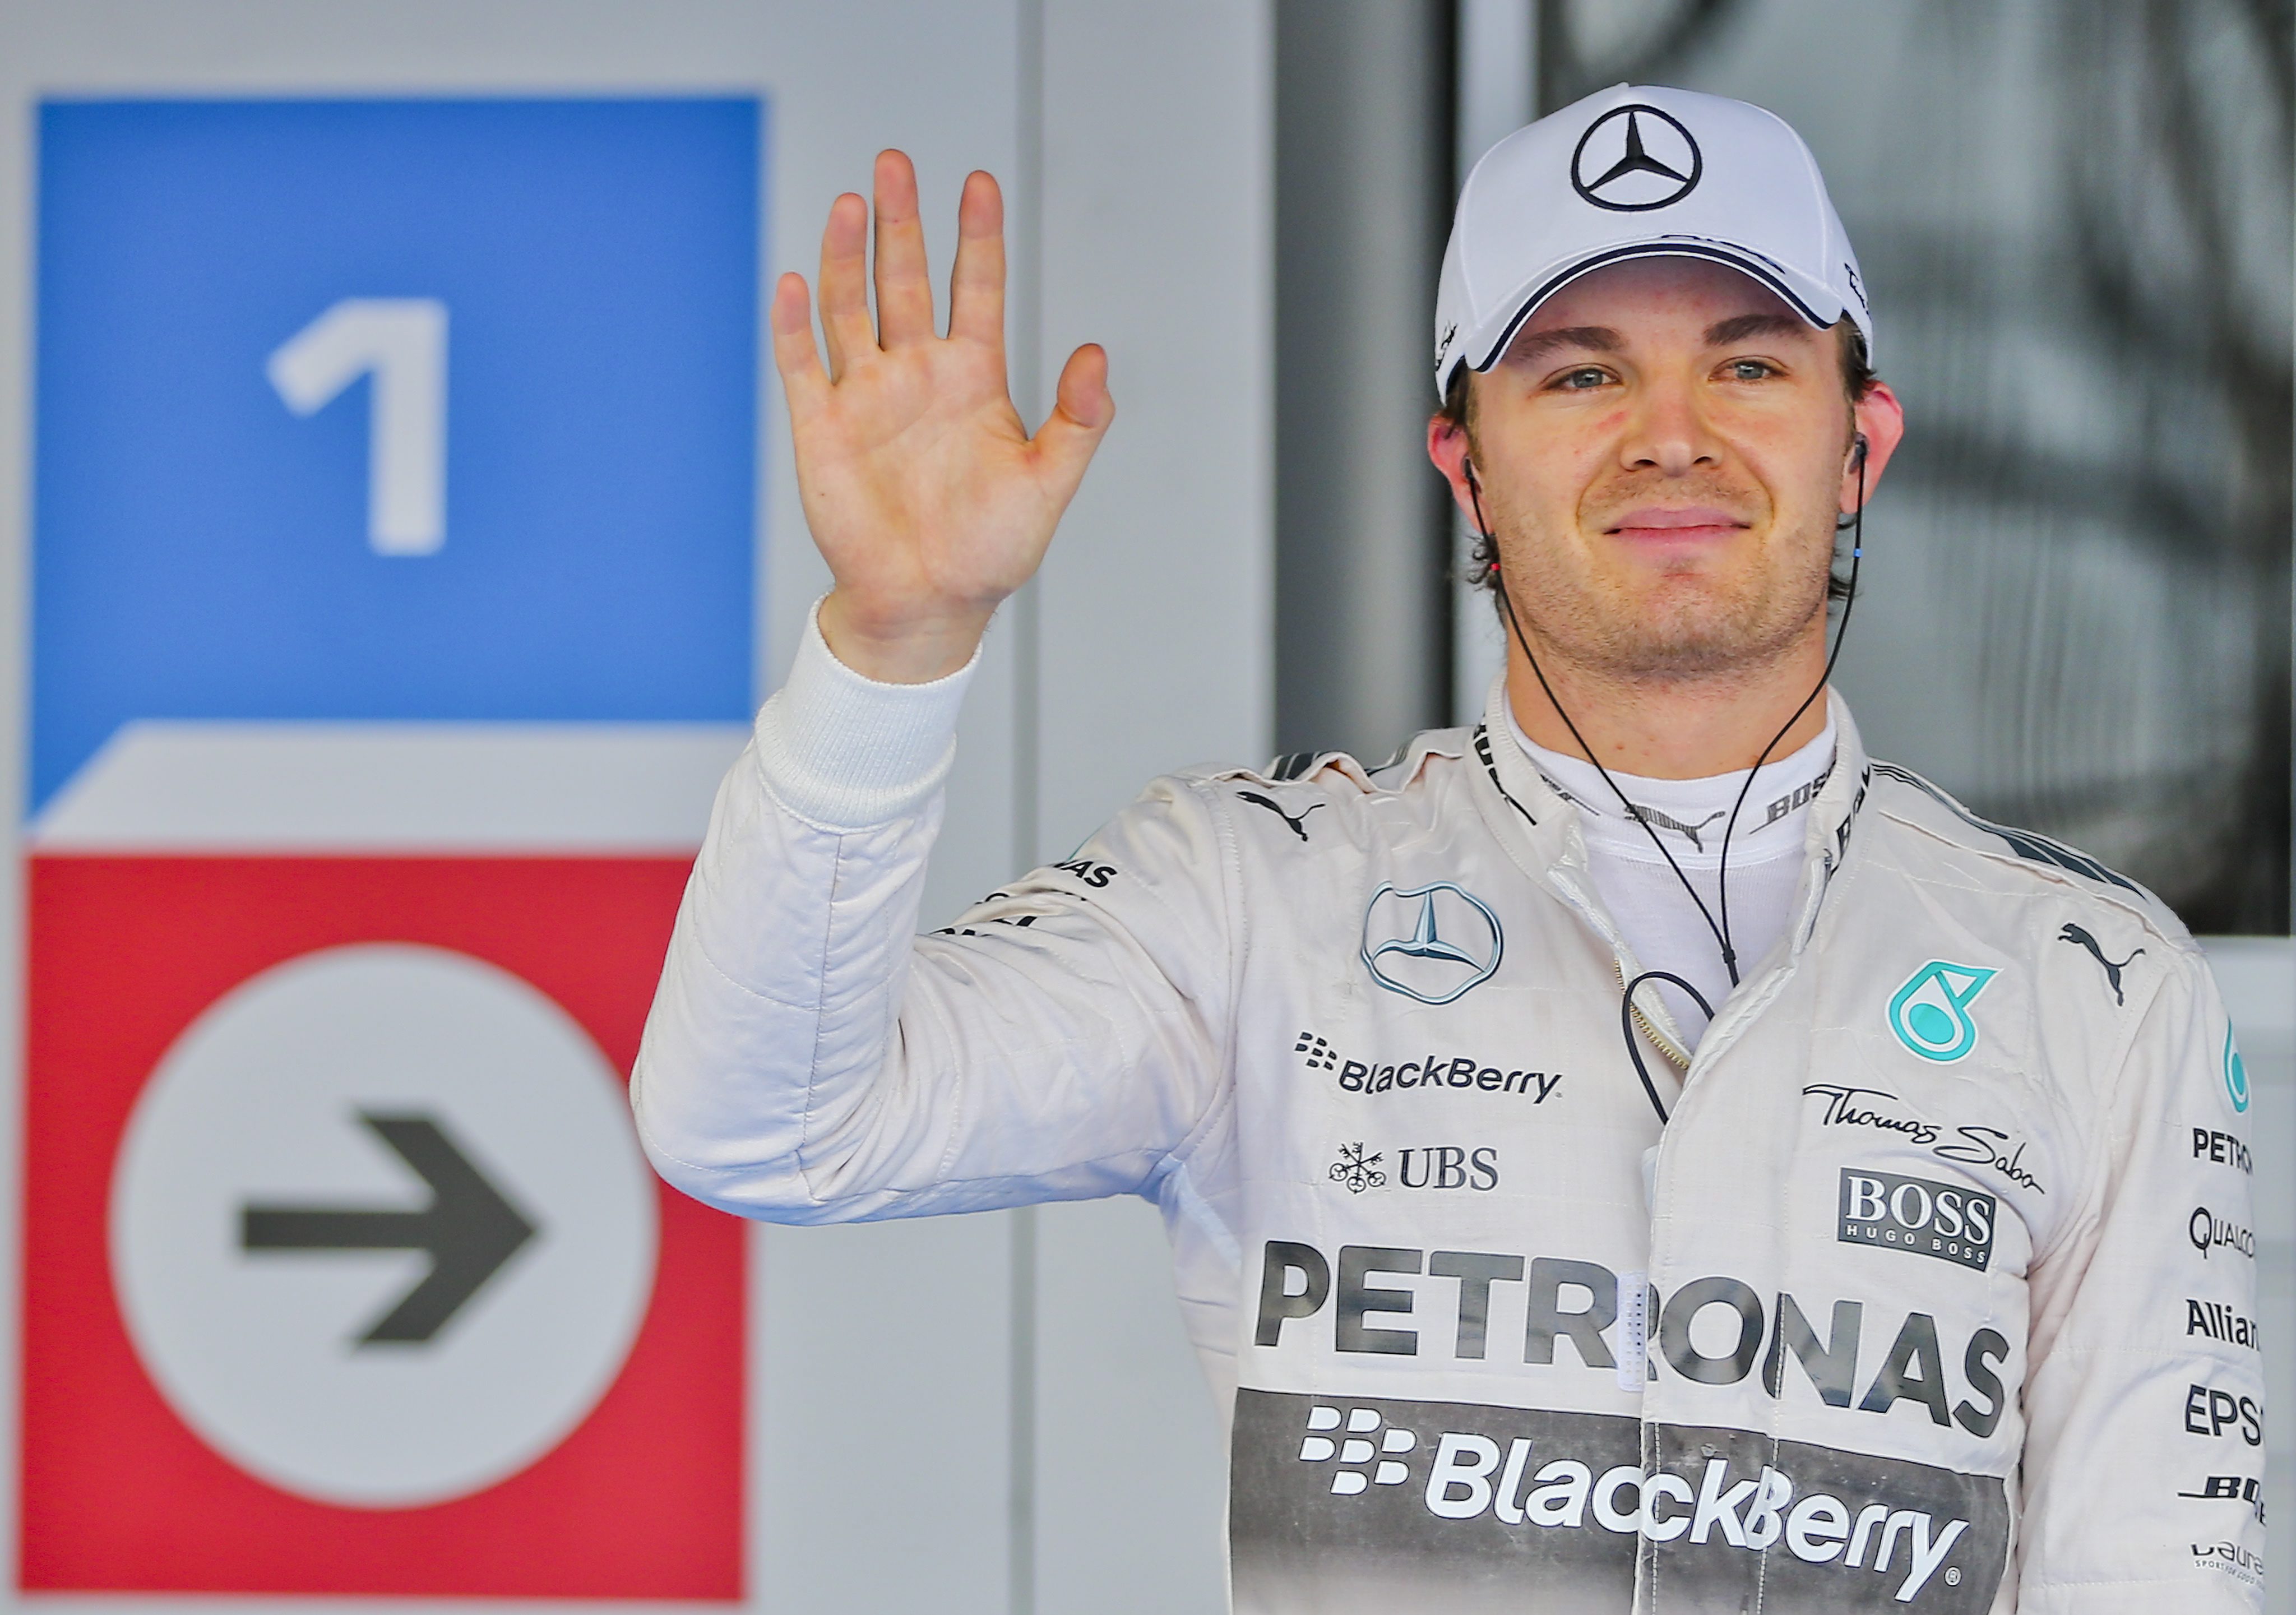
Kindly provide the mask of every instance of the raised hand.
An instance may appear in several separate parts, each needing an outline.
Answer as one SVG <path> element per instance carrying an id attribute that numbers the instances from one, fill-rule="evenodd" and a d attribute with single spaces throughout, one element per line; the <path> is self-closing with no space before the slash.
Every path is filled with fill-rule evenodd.
<path id="1" fill-rule="evenodd" d="M 923 682 L 956 669 L 970 657 L 996 605 L 1032 575 L 1114 412 L 1103 348 L 1081 346 L 1063 366 L 1052 414 L 1032 439 L 1009 398 L 1004 336 L 1004 262 L 1001 193 L 989 174 L 974 171 L 963 187 L 947 338 L 937 337 L 914 170 L 903 152 L 881 152 L 874 168 L 876 323 L 871 322 L 864 241 L 871 210 L 856 193 L 837 198 L 824 230 L 819 278 L 827 370 L 816 349 L 806 281 L 792 272 L 778 283 L 770 315 L 774 349 L 792 423 L 799 488 L 808 526 L 837 582 L 819 617 L 824 637 L 845 665 L 882 682 Z"/>

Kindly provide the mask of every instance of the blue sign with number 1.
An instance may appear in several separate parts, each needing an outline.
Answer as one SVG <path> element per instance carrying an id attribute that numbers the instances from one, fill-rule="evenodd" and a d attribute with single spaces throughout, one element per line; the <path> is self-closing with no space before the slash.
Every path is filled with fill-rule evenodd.
<path id="1" fill-rule="evenodd" d="M 751 700 L 759 176 L 764 119 L 755 99 L 51 102 L 40 112 L 31 804 L 34 811 L 131 719 L 684 722 L 744 719 Z"/>

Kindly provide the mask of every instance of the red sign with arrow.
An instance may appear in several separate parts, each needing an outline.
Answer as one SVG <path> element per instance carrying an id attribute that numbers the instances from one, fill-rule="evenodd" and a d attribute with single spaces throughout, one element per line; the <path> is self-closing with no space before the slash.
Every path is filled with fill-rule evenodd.
<path id="1" fill-rule="evenodd" d="M 391 971 L 557 1031 L 609 1080 L 629 1070 L 687 866 L 676 858 L 262 858 L 50 856 L 30 860 L 21 1583 L 27 1589 L 734 1599 L 742 1595 L 744 1244 L 741 1225 L 644 1179 L 654 1239 L 641 1267 L 602 1249 L 551 1160 L 576 1149 L 544 1113 L 508 1129 L 462 1076 L 414 1103 L 312 1105 L 306 1146 L 273 1148 L 265 1129 L 328 1076 L 314 1067 L 240 1117 L 220 1110 L 196 1150 L 170 1143 L 201 1136 L 201 1040 L 275 1037 L 263 1016 L 324 989 L 329 971 L 360 971 L 358 1004 Z M 548 1326 L 553 1262 L 570 1275 L 578 1323 L 584 1272 L 615 1261 L 638 1275 L 629 1327 L 595 1389 L 542 1439 L 510 1472 L 445 1496 L 463 1481 L 359 1472 L 359 1431 L 299 1471 L 296 1436 L 239 1425 L 200 1376 L 263 1367 L 262 1406 L 292 1397 L 301 1374 L 317 1388 L 316 1422 L 335 1416 L 332 1373 L 439 1374 L 449 1396 L 456 1352 L 529 1352 L 518 1331 Z M 168 1333 L 173 1292 L 136 1275 L 136 1175 L 182 1171 L 216 1178 L 205 1200 L 171 1177 L 164 1201 L 188 1242 L 157 1253 L 250 1299 Z M 305 1019 L 348 1068 L 398 1029 L 339 1028 Z M 316 1176 L 292 1158 L 306 1147 L 352 1162 L 360 1176 Z M 465 1423 L 480 1428 L 518 1385 L 496 1373 Z M 384 1428 L 375 1463 L 429 1462 L 431 1452 L 393 1455 Z M 503 1048 L 456 1023 L 455 1047 Z"/>

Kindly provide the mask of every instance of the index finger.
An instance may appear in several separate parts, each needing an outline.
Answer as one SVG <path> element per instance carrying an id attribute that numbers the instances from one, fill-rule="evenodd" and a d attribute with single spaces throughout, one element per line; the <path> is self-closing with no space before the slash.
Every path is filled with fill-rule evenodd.
<path id="1" fill-rule="evenodd" d="M 816 406 L 830 384 L 814 340 L 812 311 L 808 289 L 801 275 L 788 272 L 778 280 L 768 314 L 775 364 L 785 387 L 793 415 Z"/>

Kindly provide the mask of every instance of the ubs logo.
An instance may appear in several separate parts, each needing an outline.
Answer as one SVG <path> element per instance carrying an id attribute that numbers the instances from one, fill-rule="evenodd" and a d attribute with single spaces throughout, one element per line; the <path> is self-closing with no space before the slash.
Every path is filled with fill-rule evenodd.
<path id="1" fill-rule="evenodd" d="M 1496 914 L 1488 906 L 1452 882 L 1438 882 L 1405 891 L 1383 883 L 1366 907 L 1360 953 L 1369 974 L 1384 988 L 1432 1006 L 1452 1003 L 1496 972 L 1503 952 L 1503 932 Z"/>
<path id="2" fill-rule="evenodd" d="M 1405 1189 L 1469 1190 L 1486 1193 L 1497 1187 L 1500 1178 L 1496 1148 L 1489 1146 L 1471 1147 L 1456 1145 L 1405 1149 L 1398 1152 L 1398 1183 Z"/>
<path id="3" fill-rule="evenodd" d="M 1982 1271 L 1989 1265 L 1997 1219 L 1996 1197 L 1962 1185 L 1874 1171 L 1844 1168 L 1841 1172 L 1838 1241 L 1906 1250 Z"/>
<path id="4" fill-rule="evenodd" d="M 1351 1193 L 1360 1194 L 1367 1190 L 1383 1186 L 1388 1181 L 1386 1173 L 1379 1168 L 1384 1158 L 1383 1152 L 1366 1152 L 1367 1146 L 1360 1142 L 1341 1145 L 1338 1159 L 1329 1168 L 1328 1176 L 1331 1180 L 1341 1184 Z"/>
<path id="5" fill-rule="evenodd" d="M 1397 1152 L 1395 1182 L 1405 1190 L 1466 1190 L 1487 1192 L 1498 1187 L 1500 1172 L 1496 1146 L 1453 1146 L 1410 1147 Z M 1327 1176 L 1355 1194 L 1387 1186 L 1391 1179 L 1382 1165 L 1389 1159 L 1385 1152 L 1370 1152 L 1366 1144 L 1359 1142 L 1340 1145 L 1337 1160 L 1329 1168 Z"/>

